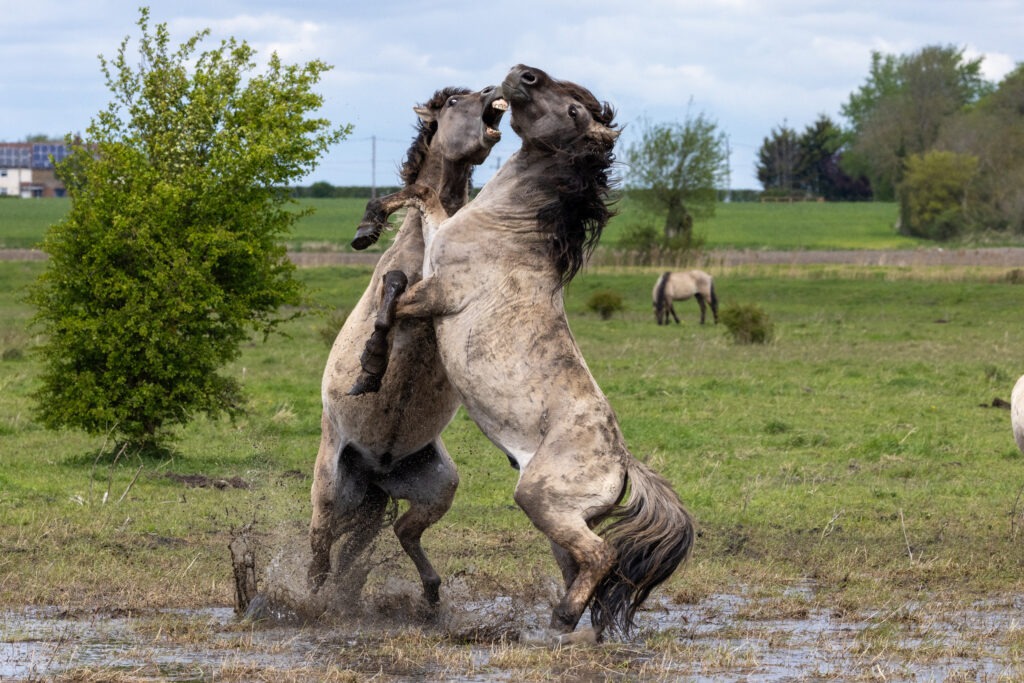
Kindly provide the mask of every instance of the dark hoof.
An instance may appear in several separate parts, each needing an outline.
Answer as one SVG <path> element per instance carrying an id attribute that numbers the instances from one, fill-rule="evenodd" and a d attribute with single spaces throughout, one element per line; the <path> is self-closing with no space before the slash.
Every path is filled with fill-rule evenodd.
<path id="1" fill-rule="evenodd" d="M 379 376 L 362 373 L 350 390 L 348 391 L 348 395 L 357 396 L 369 393 L 377 393 L 381 387 L 381 379 Z"/>
<path id="2" fill-rule="evenodd" d="M 355 236 L 351 242 L 351 246 L 357 250 L 363 250 L 371 246 L 377 242 L 381 233 L 381 227 L 371 224 L 361 224 L 358 228 Z"/>

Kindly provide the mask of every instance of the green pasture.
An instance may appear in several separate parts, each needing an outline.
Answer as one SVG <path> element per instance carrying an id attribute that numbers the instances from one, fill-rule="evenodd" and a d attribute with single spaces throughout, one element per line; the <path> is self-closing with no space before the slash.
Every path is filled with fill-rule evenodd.
<path id="1" fill-rule="evenodd" d="M 745 302 L 760 305 L 775 323 L 775 341 L 765 346 L 734 346 L 722 326 L 700 326 L 695 302 L 677 303 L 682 325 L 655 326 L 648 299 L 656 270 L 587 270 L 566 293 L 569 319 L 589 367 L 614 407 L 633 453 L 668 476 L 701 525 L 691 565 L 671 579 L 664 591 L 678 601 L 697 601 L 714 592 L 776 595 L 794 580 L 813 579 L 828 606 L 865 607 L 930 594 L 987 597 L 1021 592 L 1024 551 L 1022 544 L 1024 460 L 1012 441 L 1007 410 L 991 406 L 994 398 L 1007 400 L 1014 381 L 1024 370 L 1024 289 L 997 270 L 912 270 L 835 267 L 757 267 L 726 269 L 716 281 L 723 308 Z M 233 586 L 226 547 L 233 531 L 248 523 L 264 543 L 261 567 L 282 551 L 302 568 L 312 467 L 320 432 L 320 379 L 328 349 L 322 334 L 327 313 L 351 306 L 367 283 L 369 268 L 319 268 L 300 271 L 320 307 L 288 325 L 285 336 L 253 341 L 227 372 L 241 379 L 250 394 L 247 414 L 235 422 L 198 419 L 178 432 L 165 458 L 144 458 L 99 436 L 45 431 L 32 420 L 31 406 L 39 369 L 29 311 L 19 295 L 43 267 L 37 263 L 0 263 L 0 459 L 0 605 L 171 607 L 232 604 Z M 463 478 L 454 508 L 424 539 L 443 577 L 459 575 L 487 595 L 526 591 L 542 577 L 556 574 L 546 543 L 511 499 L 517 473 L 461 411 L 443 436 Z M 590 294 L 607 288 L 622 294 L 627 308 L 604 322 L 585 307 Z M 415 578 L 410 564 L 392 546 L 379 573 Z M 247 485 L 191 487 L 176 478 L 182 474 Z"/>
<path id="2" fill-rule="evenodd" d="M 894 229 L 898 208 L 892 203 L 804 203 L 720 203 L 714 216 L 696 223 L 695 232 L 704 238 L 708 248 L 801 249 L 875 249 L 912 248 L 926 243 L 898 235 Z M 297 205 L 314 211 L 300 220 L 287 240 L 290 249 L 307 251 L 347 249 L 366 205 L 364 199 L 303 199 Z M 70 199 L 25 200 L 9 199 L 0 201 L 0 248 L 27 248 L 39 244 L 47 226 L 61 219 L 68 210 Z M 602 239 L 602 246 L 613 248 L 624 231 L 639 224 L 648 224 L 660 228 L 663 218 L 650 214 L 626 197 L 617 202 L 618 215 L 610 222 Z M 375 249 L 379 251 L 389 242 L 386 237 Z"/>

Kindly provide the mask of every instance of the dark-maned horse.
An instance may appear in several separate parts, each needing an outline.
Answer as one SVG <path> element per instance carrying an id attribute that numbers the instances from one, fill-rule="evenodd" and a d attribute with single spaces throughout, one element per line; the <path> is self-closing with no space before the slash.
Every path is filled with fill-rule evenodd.
<path id="1" fill-rule="evenodd" d="M 473 201 L 449 218 L 429 189 L 418 192 L 428 234 L 424 279 L 410 288 L 391 309 L 383 305 L 375 336 L 368 343 L 363 375 L 379 374 L 387 357 L 387 328 L 392 321 L 410 317 L 433 317 L 442 361 L 471 418 L 521 472 L 513 496 L 535 526 L 548 537 L 565 582 L 565 594 L 554 608 L 550 623 L 560 642 L 597 638 L 606 627 L 629 631 L 636 610 L 655 587 L 670 576 L 690 552 L 694 536 L 693 521 L 668 482 L 630 454 L 612 408 L 589 371 L 570 330 L 564 310 L 562 287 L 572 279 L 597 241 L 611 213 L 607 205 L 614 141 L 613 110 L 579 85 L 553 79 L 542 70 L 520 65 L 511 70 L 501 87 L 511 107 L 511 125 L 523 143 Z M 573 633 L 589 603 L 593 628 Z M 403 274 L 390 272 L 384 279 L 400 288 Z M 372 387 L 375 381 L 361 375 L 355 388 Z"/>
<path id="2" fill-rule="evenodd" d="M 394 523 L 394 531 L 419 572 L 427 602 L 438 603 L 440 579 L 420 546 L 422 533 L 449 509 L 458 483 L 456 468 L 439 436 L 459 406 L 459 396 L 447 378 L 437 352 L 434 330 L 430 320 L 405 320 L 394 329 L 394 353 L 386 387 L 378 393 L 357 397 L 346 394 L 352 378 L 360 370 L 357 353 L 373 330 L 382 291 L 381 274 L 398 268 L 416 276 L 422 269 L 425 247 L 419 212 L 410 209 L 393 243 L 379 259 L 373 278 L 336 337 L 322 379 L 322 433 L 311 492 L 313 510 L 310 525 L 312 559 L 308 571 L 309 586 L 316 593 L 331 571 L 331 548 L 342 538 L 333 570 L 336 580 L 345 581 L 353 592 L 361 588 L 366 577 L 365 569 L 352 564 L 380 532 L 390 500 L 407 500 L 410 508 Z M 401 173 L 406 184 L 419 183 L 438 193 L 447 209 L 454 212 L 468 200 L 469 182 L 474 165 L 482 163 L 500 136 L 496 128 L 506 105 L 497 87 L 475 92 L 452 88 L 438 91 L 427 104 L 414 108 L 421 122 Z M 353 245 L 364 248 L 375 241 L 383 224 L 359 233 Z M 387 198 L 372 201 L 367 211 L 372 214 Z"/>
<path id="3" fill-rule="evenodd" d="M 700 306 L 700 323 L 705 324 L 706 309 L 710 306 L 716 325 L 719 321 L 718 310 L 718 300 L 712 276 L 703 271 L 694 269 L 680 272 L 666 272 L 658 278 L 652 291 L 652 303 L 658 325 L 669 324 L 669 315 L 679 324 L 680 320 L 674 309 L 673 302 L 685 300 L 694 297 Z"/>

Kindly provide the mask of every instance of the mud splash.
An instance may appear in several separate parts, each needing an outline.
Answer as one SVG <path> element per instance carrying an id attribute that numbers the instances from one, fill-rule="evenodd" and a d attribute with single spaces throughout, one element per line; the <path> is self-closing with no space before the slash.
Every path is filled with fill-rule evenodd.
<path id="1" fill-rule="evenodd" d="M 543 626 L 551 607 L 545 603 L 525 604 L 512 595 L 472 601 L 466 579 L 448 581 L 442 608 L 432 621 L 418 613 L 418 583 L 390 580 L 367 597 L 363 608 L 338 619 L 297 624 L 294 613 L 282 611 L 258 622 L 239 621 L 231 608 L 117 613 L 73 614 L 50 608 L 4 612 L 0 618 L 0 680 L 38 680 L 117 671 L 120 680 L 263 680 L 267 672 L 286 672 L 293 678 L 339 676 L 339 671 L 393 682 L 432 679 L 484 681 L 516 680 L 536 675 L 550 665 L 536 646 L 523 644 L 531 629 Z M 1024 643 L 1023 600 L 954 606 L 929 603 L 905 604 L 863 615 L 840 615 L 816 602 L 813 584 L 800 584 L 780 596 L 714 595 L 695 605 L 676 605 L 662 598 L 640 614 L 638 634 L 628 642 L 612 642 L 573 656 L 577 681 L 592 675 L 622 679 L 721 681 L 780 681 L 812 679 L 915 680 L 1020 680 L 1024 673 L 1020 655 Z M 612 654 L 617 670 L 587 669 L 587 657 L 601 651 Z"/>

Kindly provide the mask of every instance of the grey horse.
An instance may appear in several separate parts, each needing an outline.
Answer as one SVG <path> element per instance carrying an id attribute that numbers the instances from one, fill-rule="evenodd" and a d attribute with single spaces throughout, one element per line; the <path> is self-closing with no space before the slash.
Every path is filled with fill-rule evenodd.
<path id="1" fill-rule="evenodd" d="M 409 210 L 393 244 L 382 254 L 370 284 L 335 338 L 322 379 L 322 432 L 311 491 L 312 513 L 309 532 L 312 555 L 307 578 L 312 591 L 317 593 L 331 572 L 331 549 L 339 541 L 333 573 L 357 592 L 366 580 L 366 569 L 352 564 L 380 532 L 390 501 L 407 499 L 410 508 L 394 523 L 394 532 L 419 572 L 427 604 L 438 604 L 440 579 L 423 550 L 421 543 L 422 532 L 448 512 L 459 480 L 455 466 L 439 437 L 458 409 L 459 396 L 447 378 L 437 352 L 434 330 L 429 320 L 408 320 L 397 326 L 393 334 L 394 352 L 386 386 L 379 393 L 353 397 L 346 392 L 360 366 L 356 353 L 373 330 L 381 295 L 381 274 L 394 269 L 418 274 L 424 258 L 424 243 L 419 212 Z M 401 175 L 406 184 L 419 183 L 437 193 L 447 210 L 454 212 L 467 201 L 472 168 L 484 161 L 501 135 L 497 129 L 505 106 L 499 89 L 492 87 L 476 92 L 451 88 L 437 92 L 427 104 L 414 108 L 420 120 L 419 133 L 410 148 Z M 377 239 L 382 225 L 365 222 L 353 245 L 363 249 Z M 366 215 L 378 215 L 388 198 L 371 201 Z"/>

